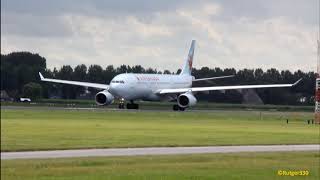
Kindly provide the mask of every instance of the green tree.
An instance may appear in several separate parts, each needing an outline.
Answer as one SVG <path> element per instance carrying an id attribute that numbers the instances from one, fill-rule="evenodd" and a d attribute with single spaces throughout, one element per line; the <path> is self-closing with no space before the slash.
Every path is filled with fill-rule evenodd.
<path id="1" fill-rule="evenodd" d="M 105 79 L 104 78 L 104 72 L 101 66 L 99 65 L 91 65 L 88 70 L 88 81 L 91 82 L 106 84 L 107 83 Z M 94 88 L 88 88 L 88 90 L 92 93 L 90 94 L 94 94 L 98 92 L 98 90 Z"/>
<path id="2" fill-rule="evenodd" d="M 170 74 L 172 73 L 168 70 L 164 70 L 163 74 Z"/>
<path id="3" fill-rule="evenodd" d="M 76 96 L 76 87 L 71 85 L 62 84 L 58 85 L 61 86 L 61 93 L 63 98 L 66 99 L 74 99 Z M 59 79 L 72 80 L 73 70 L 71 66 L 67 65 L 68 66 L 62 66 L 60 70 L 57 74 L 57 78 Z"/>
<path id="4" fill-rule="evenodd" d="M 22 93 L 22 89 L 24 85 L 30 82 L 35 82 L 39 81 L 38 72 L 44 72 L 46 68 L 46 59 L 37 54 L 35 54 L 28 52 L 15 52 L 5 55 L 1 55 L 1 88 L 7 91 L 11 96 L 18 97 Z M 14 91 L 16 93 L 10 93 Z"/>
<path id="5" fill-rule="evenodd" d="M 73 76 L 73 80 L 80 81 L 87 81 L 86 77 L 87 75 L 87 69 L 86 65 L 82 64 L 77 66 L 74 68 Z M 77 96 L 83 93 L 84 93 L 85 89 L 86 88 L 81 86 L 77 86 L 73 89 L 75 89 L 75 92 L 74 92 Z"/>
<path id="6" fill-rule="evenodd" d="M 88 70 L 88 80 L 91 82 L 102 83 L 106 83 L 104 77 L 104 75 L 102 67 L 99 65 L 91 65 Z"/>
<path id="7" fill-rule="evenodd" d="M 39 99 L 42 95 L 42 88 L 40 84 L 31 82 L 26 84 L 23 87 L 23 96 L 26 97 L 31 98 L 33 100 Z"/>
<path id="8" fill-rule="evenodd" d="M 128 69 L 126 65 L 121 65 L 121 66 L 117 68 L 117 72 L 118 74 L 123 73 L 127 73 L 128 71 Z"/>
<path id="9" fill-rule="evenodd" d="M 106 82 L 106 83 L 110 83 L 110 82 L 114 76 L 116 76 L 117 73 L 113 66 L 114 65 L 108 65 L 104 71 L 103 74 L 104 72 L 104 78 Z"/>
<path id="10" fill-rule="evenodd" d="M 132 67 L 132 72 L 135 73 L 144 73 L 145 71 L 145 69 L 140 65 L 136 65 Z"/>

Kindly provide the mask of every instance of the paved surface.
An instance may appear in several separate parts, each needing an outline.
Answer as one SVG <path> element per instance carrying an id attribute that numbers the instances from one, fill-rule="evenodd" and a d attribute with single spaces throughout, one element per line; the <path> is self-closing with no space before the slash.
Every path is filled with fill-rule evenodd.
<path id="1" fill-rule="evenodd" d="M 112 107 L 86 107 L 67 107 L 49 106 L 1 106 L 1 110 L 15 110 L 19 109 L 26 110 L 54 110 L 73 111 L 117 111 L 122 112 L 120 111 L 133 112 L 175 112 L 171 109 L 171 105 L 167 106 L 168 107 L 157 109 L 151 109 L 154 107 L 146 107 L 146 109 L 141 109 L 137 110 L 133 109 L 120 109 Z M 219 112 L 224 111 L 230 111 L 227 109 L 228 110 L 220 109 L 185 109 L 187 110 L 182 112 L 215 112 L 215 111 Z M 234 110 L 237 111 L 246 111 L 244 110 L 238 109 L 240 110 Z M 181 111 L 176 111 L 179 112 Z"/>
<path id="2" fill-rule="evenodd" d="M 16 159 L 33 159 L 60 158 L 84 157 L 105 156 L 127 156 L 150 155 L 160 155 L 183 154 L 191 154 L 214 153 L 226 153 L 249 152 L 269 152 L 292 151 L 320 151 L 320 144 L 315 144 L 311 145 L 270 145 L 248 146 L 218 146 L 196 147 L 165 147 L 143 148 L 124 148 L 102 149 L 94 149 L 72 150 L 65 150 L 43 151 L 15 152 L 1 152 L 1 160 Z"/>

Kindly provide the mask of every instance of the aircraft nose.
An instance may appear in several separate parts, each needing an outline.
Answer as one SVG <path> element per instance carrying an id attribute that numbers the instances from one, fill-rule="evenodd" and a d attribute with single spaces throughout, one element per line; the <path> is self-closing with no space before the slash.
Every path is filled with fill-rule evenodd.
<path id="1" fill-rule="evenodd" d="M 109 87 L 109 91 L 112 92 L 116 91 L 117 87 L 118 86 L 114 83 L 110 83 Z"/>
<path id="2" fill-rule="evenodd" d="M 110 83 L 109 88 L 109 92 L 110 92 L 115 95 L 118 95 L 120 87 L 119 88 L 119 84 L 115 83 Z"/>

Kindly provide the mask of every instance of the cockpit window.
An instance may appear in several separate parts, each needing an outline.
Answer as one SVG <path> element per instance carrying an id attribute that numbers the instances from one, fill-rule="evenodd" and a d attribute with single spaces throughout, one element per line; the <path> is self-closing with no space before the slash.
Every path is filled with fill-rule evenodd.
<path id="1" fill-rule="evenodd" d="M 124 84 L 124 81 L 122 80 L 114 80 L 110 82 L 115 83 L 119 83 Z"/>

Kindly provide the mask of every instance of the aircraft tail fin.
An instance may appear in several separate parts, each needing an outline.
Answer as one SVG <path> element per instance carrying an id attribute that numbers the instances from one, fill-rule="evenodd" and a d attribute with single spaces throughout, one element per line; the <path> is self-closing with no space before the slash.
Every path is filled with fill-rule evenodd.
<path id="1" fill-rule="evenodd" d="M 191 46 L 189 51 L 188 56 L 185 62 L 181 72 L 180 75 L 191 75 L 192 69 L 193 60 L 194 52 L 195 44 L 195 40 L 192 40 Z"/>

